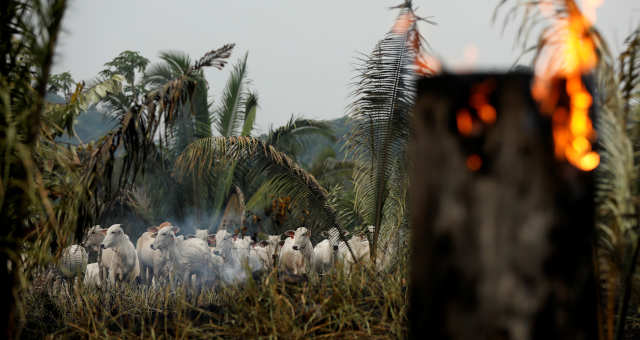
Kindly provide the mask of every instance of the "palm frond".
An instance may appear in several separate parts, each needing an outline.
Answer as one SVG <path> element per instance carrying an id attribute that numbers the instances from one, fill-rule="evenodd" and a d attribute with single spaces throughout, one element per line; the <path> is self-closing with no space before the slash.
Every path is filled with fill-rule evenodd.
<path id="1" fill-rule="evenodd" d="M 271 129 L 265 139 L 265 144 L 272 145 L 277 149 L 285 153 L 291 158 L 296 159 L 297 155 L 305 148 L 305 141 L 304 137 L 311 135 L 320 135 L 332 141 L 337 140 L 331 127 L 327 122 L 301 118 L 296 118 L 292 116 L 286 124 L 275 129 Z"/>
<path id="2" fill-rule="evenodd" d="M 177 51 L 165 51 L 160 53 L 161 62 L 150 66 L 144 74 L 143 82 L 145 87 L 156 90 L 178 79 L 192 83 L 194 88 L 190 95 L 181 94 L 179 108 L 181 118 L 176 119 L 174 124 L 169 124 L 168 129 L 169 133 L 165 137 L 169 143 L 169 136 L 172 152 L 177 155 L 192 141 L 198 138 L 211 136 L 211 122 L 208 110 L 207 93 L 208 87 L 202 70 L 196 70 L 191 58 L 185 53 Z"/>
<path id="3" fill-rule="evenodd" d="M 142 103 L 132 105 L 126 113 L 119 117 L 119 126 L 104 137 L 98 144 L 95 149 L 83 150 L 87 155 L 87 170 L 83 178 L 83 184 L 95 191 L 93 198 L 93 211 L 83 211 L 87 216 L 98 216 L 109 202 L 114 193 L 113 186 L 119 189 L 130 189 L 140 173 L 144 173 L 146 160 L 156 153 L 158 130 L 162 124 L 169 127 L 177 121 L 184 113 L 181 109 L 196 89 L 197 83 L 194 79 L 199 72 L 201 67 L 220 64 L 210 57 L 210 61 L 191 68 L 189 72 L 171 80 L 146 94 Z M 112 178 L 115 173 L 115 151 L 122 147 L 125 152 L 116 179 Z M 222 53 L 209 52 L 208 55 L 216 56 L 227 55 L 231 52 L 228 44 L 219 49 Z"/>
<path id="4" fill-rule="evenodd" d="M 634 147 L 639 153 L 640 143 L 640 113 L 638 109 L 640 106 L 640 26 L 634 32 L 625 39 L 626 50 L 619 55 L 619 69 L 620 89 L 621 95 L 624 105 L 621 110 L 623 115 L 623 126 L 628 129 L 631 125 L 630 132 L 631 137 L 634 142 Z"/>
<path id="5" fill-rule="evenodd" d="M 309 167 L 309 171 L 326 187 L 332 187 L 337 184 L 343 184 L 346 180 L 351 178 L 355 166 L 355 162 L 346 160 L 335 160 L 336 154 L 332 147 L 326 147 L 316 156 Z"/>
<path id="6" fill-rule="evenodd" d="M 245 54 L 244 58 L 239 61 L 234 67 L 228 80 L 222 95 L 221 103 L 214 113 L 214 117 L 213 121 L 217 131 L 220 135 L 226 137 L 238 135 L 240 125 L 244 117 L 241 109 L 244 102 L 245 90 L 247 83 L 247 62 L 248 54 Z"/>
<path id="7" fill-rule="evenodd" d="M 336 225 L 335 213 L 327 203 L 327 192 L 317 181 L 313 176 L 300 167 L 284 153 L 279 151 L 273 146 L 254 138 L 248 137 L 212 137 L 199 140 L 191 144 L 180 156 L 176 162 L 176 173 L 181 174 L 187 174 L 191 176 L 200 176 L 220 165 L 215 160 L 223 160 L 227 162 L 238 162 L 239 166 L 244 162 L 251 160 L 251 169 L 249 173 L 253 175 L 266 174 L 271 178 L 270 186 L 274 193 L 286 194 L 291 197 L 292 201 L 302 205 L 309 210 L 312 217 L 309 227 L 317 230 L 327 228 Z"/>
<path id="8" fill-rule="evenodd" d="M 216 68 L 220 70 L 226 65 L 227 61 L 230 56 L 235 44 L 226 44 L 219 48 L 208 52 L 194 64 L 193 69 L 195 71 L 199 70 L 206 67 L 212 67 Z"/>
<path id="9" fill-rule="evenodd" d="M 415 98 L 414 81 L 416 77 L 414 61 L 421 51 L 421 37 L 417 28 L 417 18 L 410 3 L 406 3 L 401 6 L 396 25 L 376 46 L 368 57 L 360 61 L 359 73 L 353 94 L 353 102 L 350 107 L 350 118 L 353 123 L 347 142 L 347 151 L 360 165 L 355 173 L 356 200 L 360 206 L 359 212 L 366 223 L 374 225 L 375 229 L 373 240 L 372 257 L 375 258 L 379 234 L 383 219 L 384 206 L 389 193 L 389 180 L 398 161 L 403 162 L 407 160 L 398 160 L 399 155 L 404 155 L 410 131 L 409 125 L 411 108 Z"/>
<path id="10" fill-rule="evenodd" d="M 74 135 L 73 129 L 74 121 L 81 113 L 85 112 L 92 106 L 97 104 L 111 94 L 120 93 L 125 77 L 115 74 L 109 78 L 105 79 L 89 88 L 84 89 L 84 83 L 79 83 L 76 88 L 68 103 L 64 104 L 47 104 L 44 114 L 44 118 L 47 119 L 48 127 L 59 127 L 58 131 L 52 131 L 54 138 L 64 132 L 61 130 L 66 130 L 69 135 Z"/>
<path id="11" fill-rule="evenodd" d="M 241 131 L 241 136 L 250 136 L 255 124 L 256 115 L 258 104 L 258 97 L 256 92 L 250 92 L 247 97 L 245 101 L 244 116 L 244 120 L 243 127 Z"/>

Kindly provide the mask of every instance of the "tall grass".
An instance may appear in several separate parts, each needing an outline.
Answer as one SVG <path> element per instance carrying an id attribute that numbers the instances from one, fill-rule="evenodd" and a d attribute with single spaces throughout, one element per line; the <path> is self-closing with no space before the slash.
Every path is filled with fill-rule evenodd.
<path id="1" fill-rule="evenodd" d="M 363 267 L 347 276 L 338 271 L 294 285 L 279 280 L 275 271 L 258 278 L 250 278 L 244 284 L 204 290 L 198 294 L 184 289 L 154 288 L 136 285 L 128 285 L 104 290 L 81 285 L 77 285 L 67 291 L 51 288 L 51 284 L 36 286 L 26 293 L 27 308 L 23 336 L 27 338 L 170 338 L 188 339 L 211 338 L 281 338 L 285 339 L 316 338 L 405 338 L 407 334 L 407 311 L 408 305 L 407 266 L 405 262 L 388 271 L 379 273 Z"/>

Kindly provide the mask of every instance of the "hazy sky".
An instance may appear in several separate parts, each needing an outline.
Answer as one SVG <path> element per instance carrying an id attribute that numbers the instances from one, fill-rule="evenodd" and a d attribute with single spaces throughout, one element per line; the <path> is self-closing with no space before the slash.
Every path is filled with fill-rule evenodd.
<path id="1" fill-rule="evenodd" d="M 54 72 L 70 71 L 76 80 L 92 80 L 105 64 L 123 50 L 135 50 L 156 63 L 159 50 L 182 50 L 196 60 L 207 51 L 229 42 L 237 43 L 229 65 L 221 71 L 206 70 L 212 99 L 216 102 L 227 78 L 232 64 L 247 51 L 249 76 L 260 98 L 257 122 L 260 131 L 282 124 L 293 114 L 318 119 L 335 118 L 344 115 L 350 92 L 356 58 L 359 52 L 368 53 L 392 26 L 397 11 L 387 9 L 401 1 L 349 0 L 315 1 L 293 0 L 212 0 L 190 1 L 161 0 L 145 1 L 121 0 L 77 0 L 72 2 L 65 19 Z M 490 23 L 497 0 L 415 0 L 419 15 L 437 21 L 437 26 L 422 25 L 422 32 L 430 44 L 434 53 L 450 66 L 459 65 L 465 61 L 464 55 L 477 50 L 474 66 L 508 68 L 519 53 L 513 48 L 514 32 L 509 30 L 501 35 L 501 25 Z M 619 51 L 623 39 L 640 21 L 640 0 L 606 0 L 599 9 L 597 24 L 615 51 Z"/>

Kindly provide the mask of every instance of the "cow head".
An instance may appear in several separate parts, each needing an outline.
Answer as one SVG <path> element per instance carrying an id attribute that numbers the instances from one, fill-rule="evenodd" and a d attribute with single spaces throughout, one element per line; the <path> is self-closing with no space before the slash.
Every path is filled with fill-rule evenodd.
<path id="1" fill-rule="evenodd" d="M 121 224 L 115 224 L 107 229 L 100 230 L 105 236 L 103 242 L 102 240 L 101 247 L 102 249 L 106 249 L 115 247 L 127 237 L 125 234 Z"/>
<path id="2" fill-rule="evenodd" d="M 173 226 L 165 226 L 159 230 L 156 234 L 155 241 L 150 245 L 151 249 L 156 250 L 166 249 L 172 245 L 175 244 L 176 238 Z"/>

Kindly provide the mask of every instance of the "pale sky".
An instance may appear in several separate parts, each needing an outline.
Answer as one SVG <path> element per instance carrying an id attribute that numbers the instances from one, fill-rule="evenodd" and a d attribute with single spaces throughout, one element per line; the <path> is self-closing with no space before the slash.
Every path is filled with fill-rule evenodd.
<path id="1" fill-rule="evenodd" d="M 319 1 L 297 0 L 206 0 L 194 1 L 156 0 L 151 1 L 131 0 L 74 0 L 64 19 L 64 31 L 60 38 L 54 73 L 70 71 L 76 80 L 88 80 L 94 78 L 106 62 L 124 50 L 136 50 L 153 62 L 158 61 L 158 52 L 165 50 L 184 51 L 196 60 L 206 52 L 229 42 L 237 43 L 230 64 L 221 71 L 207 70 L 211 98 L 216 103 L 234 62 L 249 50 L 248 68 L 252 86 L 258 92 L 260 100 L 257 121 L 258 130 L 264 133 L 271 125 L 278 126 L 287 121 L 292 114 L 317 119 L 330 119 L 343 116 L 348 103 L 356 60 L 360 52 L 368 53 L 392 26 L 397 12 L 387 8 L 402 2 L 398 0 L 329 0 Z M 514 47 L 514 30 L 508 30 L 502 35 L 500 22 L 492 24 L 491 19 L 497 0 L 415 0 L 418 15 L 437 21 L 437 26 L 422 25 L 422 33 L 430 43 L 431 51 L 451 67 L 465 62 L 465 54 L 476 51 L 474 66 L 478 68 L 509 68 L 519 53 Z M 614 52 L 619 52 L 624 39 L 640 22 L 640 0 L 606 0 L 598 10 L 597 26 L 604 34 Z"/>

